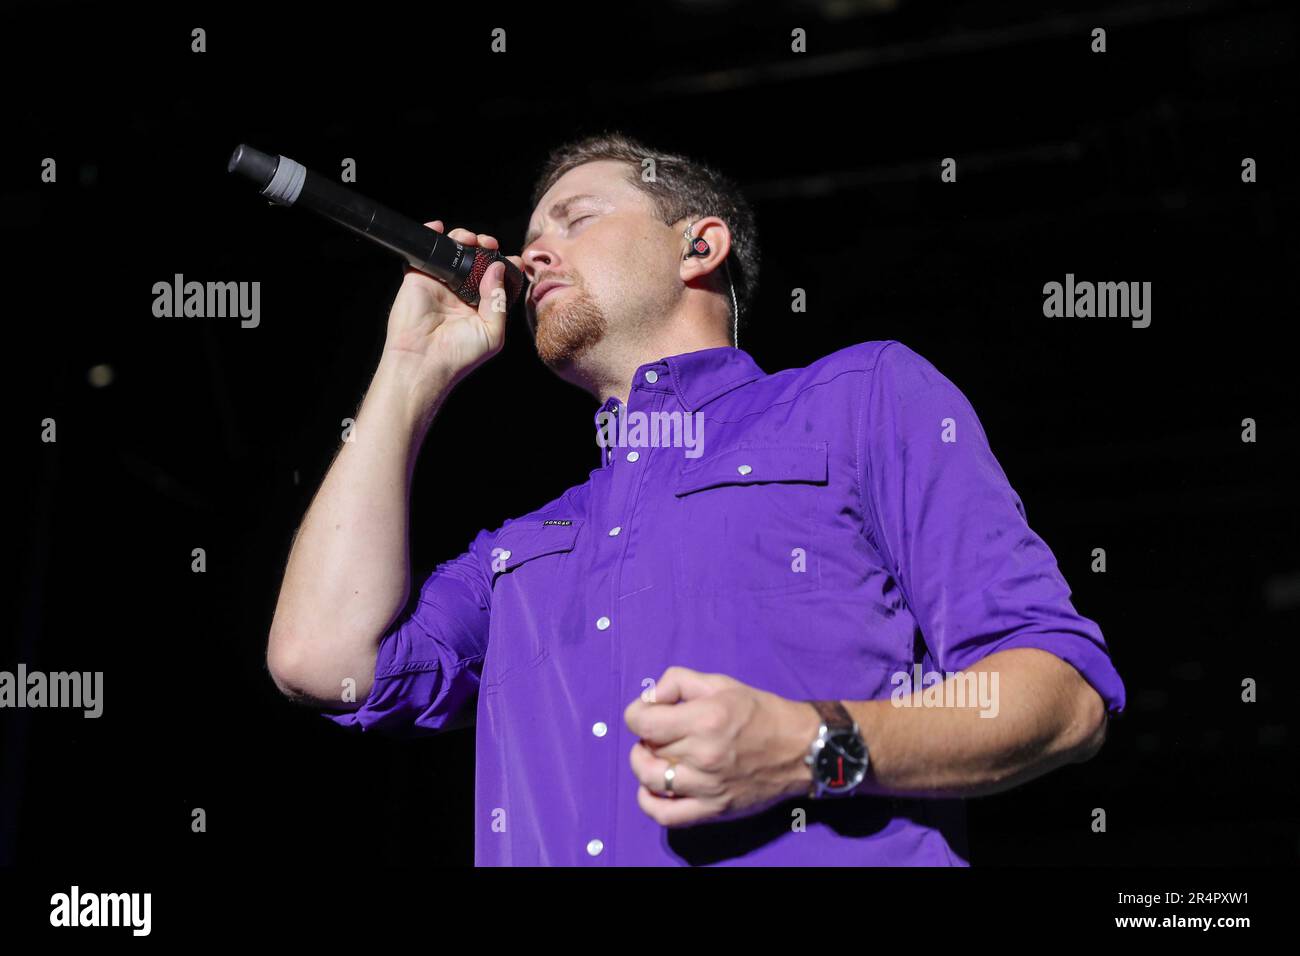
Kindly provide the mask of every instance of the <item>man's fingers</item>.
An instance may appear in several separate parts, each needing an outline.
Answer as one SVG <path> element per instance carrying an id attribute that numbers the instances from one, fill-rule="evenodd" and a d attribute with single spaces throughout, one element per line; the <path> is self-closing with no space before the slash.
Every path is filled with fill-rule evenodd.
<path id="1" fill-rule="evenodd" d="M 629 760 L 633 773 L 640 782 L 657 795 L 668 797 L 695 794 L 701 789 L 702 783 L 698 778 L 699 774 L 695 769 L 682 762 L 675 762 L 655 755 L 642 743 L 638 742 L 630 749 Z M 671 793 L 665 789 L 665 771 L 670 767 L 674 768 L 673 790 Z"/>
<path id="2" fill-rule="evenodd" d="M 701 707 L 699 702 L 686 702 L 674 704 L 648 703 L 638 698 L 625 709 L 625 722 L 631 731 L 654 746 L 665 746 L 686 737 L 698 729 L 701 717 Z"/>
<path id="3" fill-rule="evenodd" d="M 681 700 L 691 700 L 709 695 L 719 689 L 719 682 L 711 679 L 716 676 L 681 666 L 669 666 L 656 683 L 654 690 L 654 698 L 656 703 L 674 703 Z"/>
<path id="4" fill-rule="evenodd" d="M 637 791 L 637 801 L 641 810 L 662 826 L 671 828 L 688 826 L 715 817 L 718 813 L 713 803 L 703 798 L 689 797 L 674 798 L 657 796 L 642 784 Z"/>
<path id="5" fill-rule="evenodd" d="M 478 314 L 485 325 L 494 347 L 500 348 L 504 340 L 509 303 L 504 288 L 504 264 L 496 260 L 486 270 L 480 283 L 479 289 L 480 299 L 478 307 Z"/>
<path id="6" fill-rule="evenodd" d="M 500 263 L 493 263 L 485 272 L 479 286 L 480 299 L 479 314 L 487 325 L 495 343 L 500 344 L 504 338 L 505 315 L 508 309 L 504 291 L 497 295 L 495 290 L 504 289 L 505 281 L 505 266 Z M 465 245 L 481 247 L 490 250 L 499 250 L 499 242 L 493 235 L 476 233 L 464 228 L 458 227 L 445 234 L 450 238 Z M 437 219 L 423 224 L 441 233 L 445 229 L 443 221 Z M 522 272 L 523 262 L 520 256 L 506 257 Z M 416 271 L 407 266 L 405 271 Z"/>

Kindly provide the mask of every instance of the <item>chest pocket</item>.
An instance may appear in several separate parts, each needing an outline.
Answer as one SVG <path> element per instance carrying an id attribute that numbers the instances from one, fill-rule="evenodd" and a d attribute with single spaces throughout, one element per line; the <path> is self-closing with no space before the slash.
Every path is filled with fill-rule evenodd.
<path id="1" fill-rule="evenodd" d="M 490 566 L 493 594 L 490 638 L 484 664 L 483 683 L 485 693 L 547 656 L 556 619 L 551 607 L 563 587 L 565 564 L 578 539 L 583 521 L 574 519 L 565 524 L 548 524 L 539 519 L 514 521 L 499 532 L 490 555 Z"/>
<path id="2" fill-rule="evenodd" d="M 826 442 L 790 443 L 751 441 L 739 444 L 680 470 L 674 488 L 678 515 L 675 562 L 677 587 L 689 593 L 748 594 L 783 594 L 820 588 L 820 549 L 828 476 L 828 455 Z"/>

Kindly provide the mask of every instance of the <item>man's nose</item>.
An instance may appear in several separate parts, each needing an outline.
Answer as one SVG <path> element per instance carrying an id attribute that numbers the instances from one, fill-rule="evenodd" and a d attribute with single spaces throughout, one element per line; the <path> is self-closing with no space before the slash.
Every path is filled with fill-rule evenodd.
<path id="1" fill-rule="evenodd" d="M 542 268 L 553 268 L 556 261 L 555 255 L 548 249 L 539 246 L 535 246 L 523 252 L 522 256 L 525 266 L 525 272 L 531 282 L 535 276 Z"/>

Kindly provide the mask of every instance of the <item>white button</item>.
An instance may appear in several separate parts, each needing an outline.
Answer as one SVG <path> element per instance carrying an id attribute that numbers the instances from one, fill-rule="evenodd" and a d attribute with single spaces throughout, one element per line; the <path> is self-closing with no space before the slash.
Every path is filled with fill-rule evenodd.
<path id="1" fill-rule="evenodd" d="M 507 550 L 502 550 L 499 554 L 499 558 L 502 560 L 508 560 L 511 556 L 511 551 Z"/>
<path id="2" fill-rule="evenodd" d="M 602 737 L 606 735 L 607 731 L 607 725 L 603 722 L 597 722 L 593 725 L 592 730 L 593 734 L 597 737 Z"/>
<path id="3" fill-rule="evenodd" d="M 645 380 L 649 383 L 653 383 L 657 382 L 658 376 L 657 372 L 654 369 L 646 371 L 645 376 Z"/>
<path id="4" fill-rule="evenodd" d="M 630 462 L 636 462 L 639 458 L 639 452 L 635 451 L 630 451 L 627 456 L 627 460 Z"/>
<path id="5" fill-rule="evenodd" d="M 596 625 L 598 629 L 603 631 L 609 627 L 611 622 L 607 616 L 602 616 L 597 620 Z"/>
<path id="6" fill-rule="evenodd" d="M 586 849 L 589 855 L 594 856 L 592 857 L 599 855 L 603 849 L 603 842 L 598 839 L 593 839 L 588 842 Z"/>
<path id="7" fill-rule="evenodd" d="M 612 537 L 618 535 L 621 531 L 621 526 L 615 526 L 609 530 L 608 535 Z"/>
<path id="8" fill-rule="evenodd" d="M 752 470 L 751 466 L 747 465 L 742 465 L 737 468 L 739 474 L 743 476 L 750 474 Z"/>

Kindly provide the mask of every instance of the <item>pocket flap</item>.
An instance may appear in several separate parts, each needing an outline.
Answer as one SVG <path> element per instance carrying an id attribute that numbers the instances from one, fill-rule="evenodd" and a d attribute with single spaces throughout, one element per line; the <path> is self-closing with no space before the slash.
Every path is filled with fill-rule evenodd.
<path id="1" fill-rule="evenodd" d="M 551 523 L 539 519 L 514 521 L 500 531 L 491 553 L 492 567 L 495 572 L 509 571 L 523 563 L 541 556 L 573 550 L 582 523 L 581 519 L 551 519 Z"/>
<path id="2" fill-rule="evenodd" d="M 826 483 L 828 471 L 827 442 L 801 443 L 745 442 L 682 469 L 677 478 L 675 494 L 681 496 L 716 486 L 776 482 Z"/>

